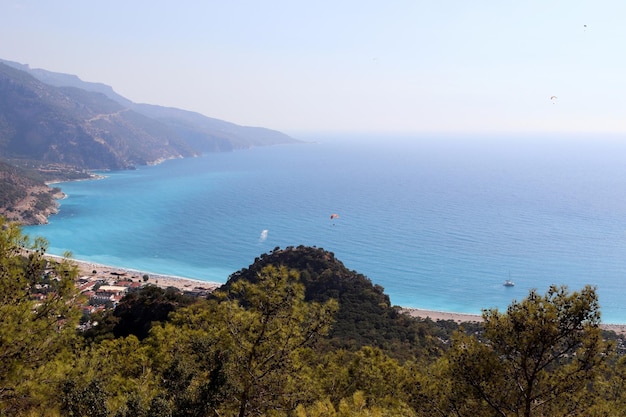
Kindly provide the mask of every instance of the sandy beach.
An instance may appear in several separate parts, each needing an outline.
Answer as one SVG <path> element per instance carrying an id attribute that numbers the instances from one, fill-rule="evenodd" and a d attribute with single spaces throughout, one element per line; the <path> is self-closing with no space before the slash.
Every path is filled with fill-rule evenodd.
<path id="1" fill-rule="evenodd" d="M 469 322 L 482 322 L 483 320 L 482 315 L 436 311 L 411 308 L 405 308 L 401 310 L 413 317 L 428 318 L 434 321 L 441 320 L 452 320 L 458 323 Z M 618 334 L 626 335 L 626 324 L 601 324 L 600 327 L 604 330 L 613 331 Z"/>
<path id="2" fill-rule="evenodd" d="M 428 318 L 434 321 L 443 320 L 452 320 L 458 323 L 467 322 L 482 322 L 483 320 L 481 315 L 448 312 L 428 310 L 413 308 L 403 308 L 402 312 L 406 313 L 413 317 Z"/>
<path id="3" fill-rule="evenodd" d="M 183 291 L 189 291 L 197 289 L 212 291 L 222 285 L 222 283 L 210 282 L 183 277 L 158 274 L 130 269 L 106 265 L 73 259 L 70 259 L 72 263 L 76 264 L 79 270 L 79 276 L 99 279 L 120 280 L 125 279 L 135 281 L 145 282 L 163 288 L 173 287 Z M 45 255 L 50 259 L 59 260 L 63 258 L 55 255 Z M 148 275 L 148 280 L 144 281 L 143 276 Z"/>

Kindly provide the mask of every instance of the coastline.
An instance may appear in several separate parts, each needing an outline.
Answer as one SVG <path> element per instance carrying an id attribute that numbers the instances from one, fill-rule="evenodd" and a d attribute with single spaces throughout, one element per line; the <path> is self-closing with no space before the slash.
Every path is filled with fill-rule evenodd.
<path id="1" fill-rule="evenodd" d="M 400 311 L 412 317 L 417 317 L 425 319 L 428 318 L 434 321 L 443 320 L 452 320 L 458 323 L 469 322 L 481 323 L 483 320 L 482 316 L 477 314 L 448 312 L 442 311 L 429 310 L 414 308 L 406 308 L 402 307 Z"/>
<path id="2" fill-rule="evenodd" d="M 425 319 L 428 318 L 434 321 L 443 320 L 452 320 L 458 323 L 470 322 L 479 323 L 483 323 L 483 318 L 481 315 L 464 313 L 458 313 L 438 311 L 428 310 L 413 308 L 402 308 L 400 311 L 412 317 L 417 317 Z M 617 334 L 626 335 L 626 324 L 600 324 L 601 329 L 609 331 L 613 331 Z"/>
<path id="3" fill-rule="evenodd" d="M 101 264 L 69 258 L 69 260 L 77 266 L 79 271 L 79 277 L 101 277 L 118 278 L 122 277 L 143 282 L 143 276 L 148 275 L 148 284 L 153 284 L 162 288 L 174 287 L 181 291 L 187 291 L 199 289 L 207 291 L 212 291 L 220 287 L 223 283 L 212 282 L 177 276 L 157 274 L 145 271 L 140 271 L 132 269 Z M 483 322 L 482 315 L 466 313 L 461 313 L 414 308 L 409 308 L 401 307 L 400 312 L 416 318 L 430 319 L 434 321 L 445 320 L 452 320 L 458 323 L 466 323 L 468 322 L 479 323 Z M 621 335 L 626 335 L 626 324 L 601 324 L 600 326 L 603 330 L 612 331 Z M 62 256 L 46 254 L 46 257 L 57 261 L 63 259 Z"/>
<path id="4" fill-rule="evenodd" d="M 153 284 L 162 288 L 174 287 L 182 291 L 187 291 L 195 289 L 200 289 L 208 291 L 212 291 L 220 287 L 222 283 L 206 281 L 177 276 L 166 275 L 120 267 L 100 264 L 97 263 L 69 258 L 68 260 L 77 266 L 79 273 L 79 277 L 107 277 L 111 279 L 121 277 L 133 280 L 137 280 L 143 282 L 143 276 L 147 275 L 149 280 L 144 283 Z M 64 259 L 62 256 L 46 254 L 45 257 L 56 261 Z"/>

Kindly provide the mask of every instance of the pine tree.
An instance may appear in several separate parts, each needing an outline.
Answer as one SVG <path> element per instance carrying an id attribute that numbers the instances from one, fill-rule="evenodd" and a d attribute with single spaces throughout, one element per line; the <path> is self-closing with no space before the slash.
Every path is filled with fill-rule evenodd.
<path id="1" fill-rule="evenodd" d="M 580 414 L 588 404 L 579 399 L 601 371 L 611 352 L 610 345 L 602 340 L 598 299 L 594 288 L 587 286 L 580 292 L 568 293 L 567 288 L 552 286 L 543 297 L 534 290 L 521 302 L 513 302 L 503 314 L 496 309 L 483 312 L 484 328 L 483 341 L 475 335 L 457 334 L 449 351 L 443 360 L 448 378 L 440 380 L 441 390 L 447 394 L 445 402 L 455 415 L 469 415 L 525 416 L 548 415 L 552 416 Z"/>
<path id="2" fill-rule="evenodd" d="M 304 301 L 304 287 L 299 281 L 299 274 L 284 267 L 269 266 L 263 268 L 256 283 L 241 280 L 233 285 L 228 293 L 222 295 L 224 300 L 220 305 L 219 315 L 222 321 L 222 333 L 223 351 L 228 353 L 226 371 L 236 399 L 237 414 L 241 417 L 281 408 L 289 397 L 287 382 L 296 375 L 298 366 L 298 352 L 316 341 L 317 337 L 327 333 L 334 313 L 338 307 L 336 301 L 330 300 L 322 304 Z"/>
<path id="3" fill-rule="evenodd" d="M 32 243 L 17 224 L 7 222 L 0 218 L 0 414 L 13 414 L 39 401 L 34 399 L 37 391 L 50 389 L 50 380 L 53 376 L 39 371 L 57 358 L 75 334 L 75 327 L 78 321 L 79 312 L 74 302 L 77 293 L 74 284 L 77 268 L 66 259 L 54 264 L 52 268 L 47 268 L 48 262 L 44 256 L 47 245 L 44 239 L 35 239 Z"/>

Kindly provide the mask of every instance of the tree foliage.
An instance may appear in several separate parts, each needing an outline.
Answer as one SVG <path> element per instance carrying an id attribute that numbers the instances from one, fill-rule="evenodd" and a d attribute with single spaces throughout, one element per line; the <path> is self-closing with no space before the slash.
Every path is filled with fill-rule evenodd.
<path id="1" fill-rule="evenodd" d="M 79 312 L 72 303 L 76 295 L 73 279 L 76 275 L 76 269 L 67 260 L 63 260 L 47 271 L 47 262 L 43 255 L 46 249 L 46 242 L 42 239 L 31 240 L 21 232 L 18 225 L 0 220 L 0 413 L 14 413 L 27 404 L 37 390 L 46 390 L 46 379 L 52 377 L 37 372 L 43 367 L 48 365 L 57 358 L 73 339 Z"/>
<path id="2" fill-rule="evenodd" d="M 173 288 L 163 289 L 154 285 L 146 285 L 138 290 L 128 293 L 113 310 L 104 311 L 97 319 L 99 325 L 86 332 L 85 336 L 92 340 L 96 340 L 133 335 L 142 340 L 147 337 L 154 322 L 166 322 L 170 313 L 181 307 L 189 305 L 194 302 L 194 298 L 182 294 Z"/>
<path id="3" fill-rule="evenodd" d="M 223 350 L 228 352 L 228 373 L 231 377 L 232 389 L 237 399 L 239 417 L 262 412 L 275 407 L 279 404 L 278 399 L 288 399 L 287 393 L 289 376 L 294 374 L 299 365 L 297 353 L 302 349 L 313 345 L 319 337 L 327 333 L 334 313 L 338 307 L 336 301 L 330 299 L 324 303 L 304 302 L 304 287 L 299 281 L 299 275 L 294 271 L 290 271 L 285 267 L 266 266 L 258 276 L 257 284 L 242 280 L 233 284 L 229 292 L 220 294 L 227 301 L 220 304 L 219 315 L 223 321 L 222 336 Z"/>
<path id="4" fill-rule="evenodd" d="M 610 356 L 610 345 L 602 341 L 600 327 L 600 314 L 597 296 L 594 288 L 588 286 L 579 292 L 569 293 L 565 287 L 552 286 L 543 297 L 534 290 L 521 302 L 513 302 L 504 314 L 496 310 L 485 310 L 483 341 L 474 335 L 456 334 L 452 347 L 443 360 L 446 378 L 442 382 L 449 394 L 445 400 L 450 410 L 459 415 L 496 415 L 500 416 L 573 415 L 581 412 L 580 407 L 590 406 L 579 400 L 578 394 L 583 393 L 603 370 L 602 366 Z"/>
<path id="5" fill-rule="evenodd" d="M 330 299 L 336 300 L 339 306 L 329 333 L 330 338 L 324 340 L 328 350 L 345 349 L 357 351 L 364 346 L 371 346 L 380 348 L 400 359 L 407 359 L 419 354 L 429 355 L 438 352 L 441 347 L 435 334 L 435 326 L 405 316 L 392 306 L 389 298 L 384 292 L 383 286 L 373 284 L 370 279 L 359 273 L 348 269 L 332 253 L 319 248 L 300 246 L 281 249 L 276 247 L 271 253 L 262 255 L 250 266 L 234 273 L 223 287 L 227 292 L 230 286 L 240 281 L 256 282 L 258 276 L 266 266 L 281 265 L 300 273 L 300 282 L 305 286 L 305 300 L 309 301 L 324 302 Z"/>
<path id="6" fill-rule="evenodd" d="M 118 312 L 104 317 L 105 326 L 91 335 L 75 332 L 78 313 L 75 308 L 74 267 L 66 259 L 51 267 L 43 256 L 46 244 L 40 239 L 30 242 L 15 225 L 1 223 L 0 234 L 0 415 L 22 416 L 183 417 L 270 416 L 274 417 L 353 416 L 547 416 L 586 415 L 591 417 L 623 415 L 626 409 L 625 379 L 626 367 L 623 357 L 616 360 L 611 343 L 604 340 L 600 328 L 600 309 L 594 287 L 571 293 L 564 287 L 550 287 L 544 296 L 532 290 L 525 300 L 513 302 L 505 312 L 485 310 L 483 325 L 462 327 L 449 337 L 457 324 L 415 320 L 399 313 L 386 302 L 381 289 L 340 267 L 326 251 L 303 248 L 276 251 L 268 258 L 290 262 L 270 264 L 267 257 L 250 269 L 241 271 L 210 299 L 197 299 L 192 303 L 170 292 L 148 288 L 124 299 Z M 121 321 L 130 332 L 114 331 Z M 357 315 L 360 294 L 365 314 Z M 352 284 L 359 297 L 348 294 Z M 344 321 L 338 331 L 335 320 Z M 375 310 L 385 317 L 377 320 Z M 342 314 L 342 302 L 349 306 Z"/>

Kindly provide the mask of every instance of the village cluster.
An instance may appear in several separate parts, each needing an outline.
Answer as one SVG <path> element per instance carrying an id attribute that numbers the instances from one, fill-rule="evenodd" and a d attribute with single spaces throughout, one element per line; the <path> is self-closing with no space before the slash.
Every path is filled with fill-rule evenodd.
<path id="1" fill-rule="evenodd" d="M 216 288 L 217 284 L 167 276 L 143 274 L 139 272 L 108 268 L 99 265 L 93 268 L 88 268 L 83 264 L 79 263 L 79 275 L 76 281 L 77 288 L 82 297 L 80 306 L 84 317 L 100 311 L 115 308 L 126 295 L 149 285 L 166 289 L 170 288 L 183 294 L 195 297 L 205 297 Z M 52 262 L 50 262 L 45 274 L 44 282 L 36 286 L 31 295 L 34 299 L 44 299 L 50 287 L 45 282 L 56 278 Z"/>

